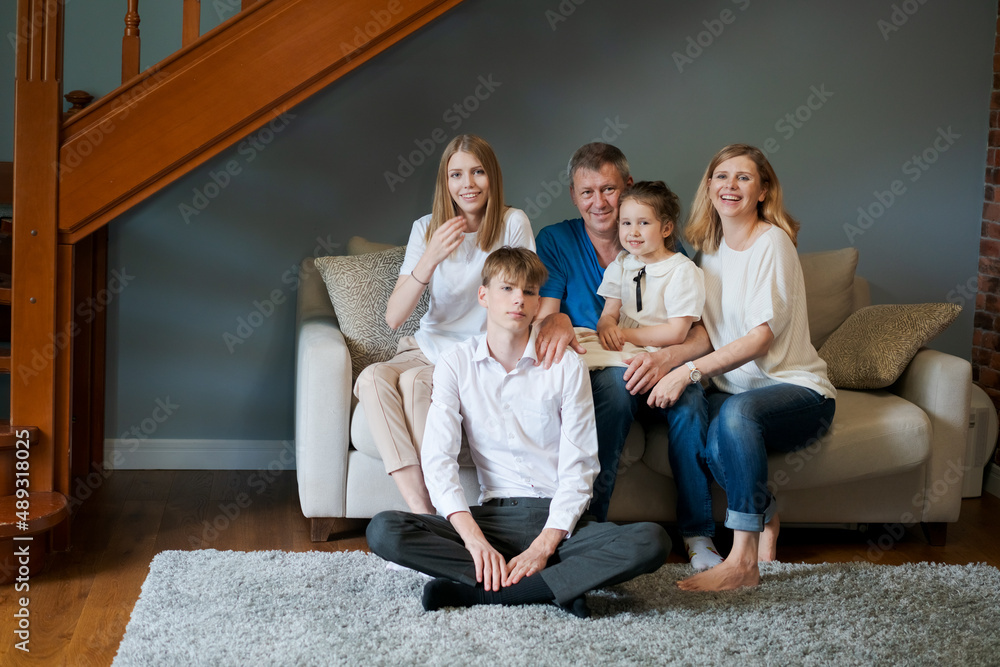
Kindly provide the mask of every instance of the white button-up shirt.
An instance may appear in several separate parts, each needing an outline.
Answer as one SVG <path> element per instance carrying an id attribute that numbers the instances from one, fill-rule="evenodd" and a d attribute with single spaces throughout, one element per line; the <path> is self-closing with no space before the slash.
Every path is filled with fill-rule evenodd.
<path id="1" fill-rule="evenodd" d="M 425 481 L 433 504 L 444 517 L 469 508 L 459 477 L 458 457 L 464 425 L 480 484 L 480 504 L 492 498 L 529 497 L 552 498 L 546 527 L 571 532 L 591 499 L 593 483 L 599 471 L 596 427 L 589 374 L 585 362 L 571 349 L 548 370 L 536 365 L 534 328 L 521 358 L 510 374 L 489 354 L 485 333 L 451 347 L 438 361 L 434 370 L 432 402 L 427 419 L 421 457 Z"/>

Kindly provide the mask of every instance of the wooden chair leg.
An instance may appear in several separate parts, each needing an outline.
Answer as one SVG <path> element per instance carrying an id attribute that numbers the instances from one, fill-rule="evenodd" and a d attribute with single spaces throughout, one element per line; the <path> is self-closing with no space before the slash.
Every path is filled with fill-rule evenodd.
<path id="1" fill-rule="evenodd" d="M 921 524 L 926 538 L 931 546 L 945 546 L 947 539 L 947 528 L 948 524 L 944 522 L 925 522 Z"/>
<path id="2" fill-rule="evenodd" d="M 363 530 L 368 520 L 361 519 L 320 517 L 320 518 L 310 518 L 310 533 L 311 541 L 316 542 L 328 541 L 331 535 L 347 532 Z"/>

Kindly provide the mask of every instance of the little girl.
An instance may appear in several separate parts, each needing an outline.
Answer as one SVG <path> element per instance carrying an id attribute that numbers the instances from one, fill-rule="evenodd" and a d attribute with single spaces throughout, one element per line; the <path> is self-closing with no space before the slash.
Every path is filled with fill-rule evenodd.
<path id="1" fill-rule="evenodd" d="M 690 259 L 676 251 L 674 236 L 675 221 L 680 211 L 678 197 L 661 181 L 641 181 L 627 188 L 620 198 L 619 221 L 619 239 L 624 249 L 606 269 L 597 295 L 605 297 L 605 306 L 597 324 L 597 337 L 603 350 L 621 352 L 621 364 L 643 348 L 654 349 L 683 342 L 692 323 L 700 319 L 705 300 L 704 283 L 701 271 Z"/>
<path id="2" fill-rule="evenodd" d="M 387 303 L 386 322 L 396 330 L 411 315 L 425 290 L 429 291 L 429 306 L 414 336 L 401 338 L 394 359 L 369 366 L 361 372 L 354 389 L 363 409 L 387 472 L 391 475 L 411 512 L 435 514 L 420 469 L 419 450 L 431 397 L 433 365 L 445 349 L 485 330 L 486 312 L 477 301 L 483 263 L 492 250 L 505 245 L 535 249 L 530 222 L 522 211 L 504 205 L 501 170 L 491 146 L 475 135 L 459 135 L 445 147 L 438 169 L 432 213 L 414 221 L 399 277 Z"/>
<path id="3" fill-rule="evenodd" d="M 701 318 L 706 296 L 702 271 L 686 256 L 677 252 L 673 233 L 680 210 L 678 197 L 661 181 L 642 181 L 631 186 L 621 195 L 619 215 L 619 238 L 624 250 L 606 270 L 597 294 L 607 299 L 597 326 L 597 337 L 605 353 L 591 356 L 592 346 L 585 356 L 590 364 L 598 363 L 598 355 L 618 354 L 621 366 L 643 348 L 650 350 L 683 342 L 692 324 Z M 647 407 L 653 415 L 667 423 L 670 442 L 679 444 L 704 437 L 690 420 L 670 412 L 669 408 Z M 722 560 L 710 538 L 684 535 L 684 541 L 692 564 L 698 571 L 714 566 Z M 684 496 L 686 480 L 675 475 L 679 495 Z M 703 392 L 700 384 L 692 384 L 686 391 Z"/>

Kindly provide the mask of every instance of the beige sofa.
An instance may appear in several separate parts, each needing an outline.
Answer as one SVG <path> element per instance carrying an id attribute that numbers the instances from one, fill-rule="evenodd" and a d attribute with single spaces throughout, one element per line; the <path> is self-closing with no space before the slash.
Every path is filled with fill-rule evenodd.
<path id="1" fill-rule="evenodd" d="M 797 453 L 770 456 L 770 483 L 776 494 L 783 522 L 817 524 L 925 524 L 931 543 L 944 543 L 947 523 L 959 517 L 970 399 L 971 369 L 968 361 L 922 347 L 894 384 L 879 390 L 839 390 L 835 421 L 828 435 Z M 303 514 L 312 520 L 312 540 L 326 540 L 329 535 L 386 509 L 407 509 L 389 476 L 385 473 L 363 415 L 352 393 L 352 360 L 324 282 L 310 258 L 303 260 L 297 310 L 296 448 L 299 495 Z M 675 522 L 676 491 L 668 461 L 666 430 L 654 427 L 648 434 L 636 423 L 629 434 L 608 516 L 615 521 L 649 520 Z M 851 249 L 801 255 L 807 290 L 810 330 L 818 349 L 852 312 L 869 303 L 868 283 L 854 275 L 858 252 Z M 473 467 L 463 467 L 463 480 L 470 502 L 476 502 L 478 487 Z M 725 515 L 725 494 L 716 486 L 715 513 L 720 522 Z"/>

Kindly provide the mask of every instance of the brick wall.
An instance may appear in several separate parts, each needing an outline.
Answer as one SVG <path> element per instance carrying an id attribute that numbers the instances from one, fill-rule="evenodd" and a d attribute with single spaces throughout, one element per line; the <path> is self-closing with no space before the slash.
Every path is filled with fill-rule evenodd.
<path id="1" fill-rule="evenodd" d="M 991 397 L 995 406 L 1000 410 L 1000 2 L 998 2 L 997 36 L 995 43 L 993 84 L 990 102 L 990 122 L 985 183 L 985 196 L 980 244 L 980 255 L 972 356 L 973 378 Z M 1000 466 L 1000 448 L 993 459 Z"/>

